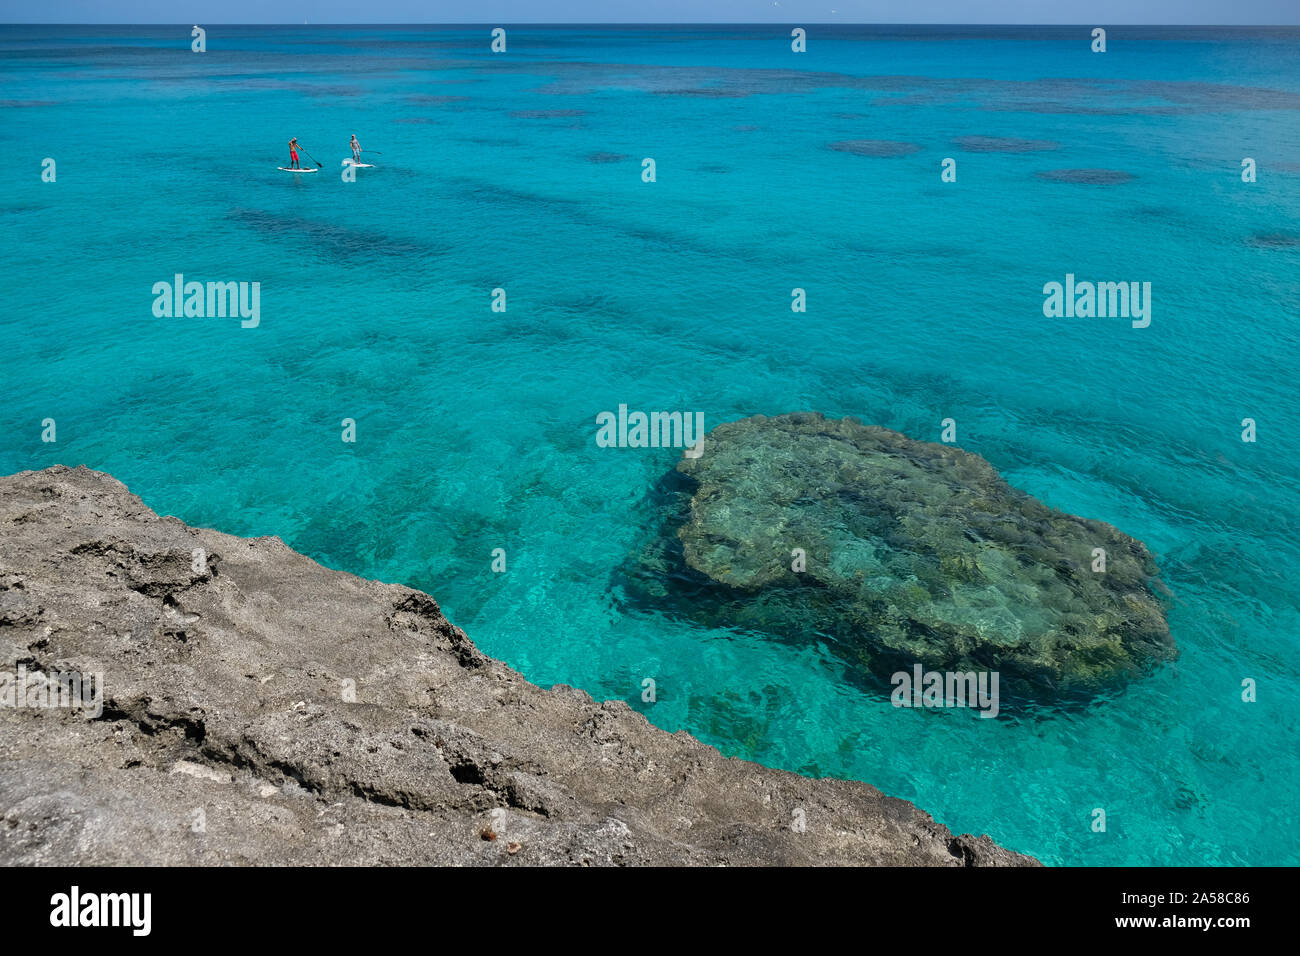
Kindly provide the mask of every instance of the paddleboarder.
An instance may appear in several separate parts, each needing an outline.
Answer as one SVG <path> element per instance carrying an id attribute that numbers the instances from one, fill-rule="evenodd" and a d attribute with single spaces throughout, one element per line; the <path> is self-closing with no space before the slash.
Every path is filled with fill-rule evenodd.
<path id="1" fill-rule="evenodd" d="M 299 148 L 296 137 L 290 139 L 288 144 L 291 152 L 291 169 L 300 169 L 298 151 Z"/>
<path id="2" fill-rule="evenodd" d="M 354 161 L 354 165 L 360 165 L 362 148 L 354 134 L 351 135 L 350 145 L 353 155 Z"/>

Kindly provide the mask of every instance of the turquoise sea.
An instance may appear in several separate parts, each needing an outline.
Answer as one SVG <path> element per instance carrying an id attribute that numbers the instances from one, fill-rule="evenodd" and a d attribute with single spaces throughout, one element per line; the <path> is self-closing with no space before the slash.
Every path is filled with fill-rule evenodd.
<path id="1" fill-rule="evenodd" d="M 507 52 L 491 53 L 489 27 L 207 27 L 206 52 L 192 53 L 190 27 L 0 27 L 0 109 L 4 130 L 0 474 L 65 462 L 112 472 L 157 511 L 240 535 L 275 535 L 328 566 L 429 591 L 479 646 L 544 686 L 562 681 L 631 704 L 664 729 L 685 729 L 730 754 L 805 774 L 859 778 L 919 805 L 955 830 L 982 833 L 1051 864 L 1299 864 L 1300 474 L 1300 30 L 1111 28 L 1105 54 L 1091 52 L 1090 28 L 808 27 L 808 52 L 792 53 L 788 27 L 507 27 Z M 1084 710 L 978 719 L 972 712 L 901 710 L 849 680 L 826 646 L 701 627 L 628 605 L 616 571 L 653 523 L 646 494 L 679 457 L 673 449 L 597 448 L 595 416 L 618 408 L 702 411 L 706 428 L 743 416 L 816 409 L 938 441 L 943 418 L 956 420 L 958 445 L 987 457 L 1011 483 L 1057 508 L 1113 523 L 1157 552 L 1181 659 Z M 237 318 L 155 318 L 152 287 L 179 272 L 189 280 L 260 281 L 260 326 L 244 329 Z M 1066 277 L 1152 283 L 1152 320 L 1044 318 L 1042 286 Z M 315 176 L 280 173 L 292 135 L 325 167 Z M 344 183 L 339 163 L 354 132 L 377 166 Z M 957 183 L 940 182 L 940 162 L 956 159 Z M 807 313 L 790 311 L 793 288 L 807 290 Z M 1257 161 L 1258 181 L 1242 182 L 1242 158 Z M 657 681 L 657 702 L 641 702 L 643 678 Z M 356 420 L 356 443 L 340 441 L 343 418 Z M 506 289 L 507 312 L 490 310 L 494 288 Z M 493 549 L 506 550 L 507 572 L 492 573 Z M 643 158 L 655 159 L 657 182 L 642 182 Z M 828 147 L 859 139 L 911 146 Z M 1256 421 L 1257 442 L 1242 442 L 1244 418 Z M 1244 679 L 1257 682 L 1257 702 L 1242 702 Z M 1092 831 L 1094 808 L 1107 811 L 1107 831 Z M 57 442 L 42 442 L 44 419 L 55 419 Z"/>

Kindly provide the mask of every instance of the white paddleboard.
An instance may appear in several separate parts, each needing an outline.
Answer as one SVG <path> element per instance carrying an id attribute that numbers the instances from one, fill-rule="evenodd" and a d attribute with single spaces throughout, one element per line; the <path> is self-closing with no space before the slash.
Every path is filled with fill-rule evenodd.
<path id="1" fill-rule="evenodd" d="M 375 168 L 373 164 L 358 163 L 351 160 L 344 160 L 342 164 L 358 168 Z"/>
<path id="2" fill-rule="evenodd" d="M 279 167 L 277 168 L 283 171 L 287 171 L 297 173 L 314 173 L 319 170 L 316 168 L 301 168 L 297 169 L 285 167 Z"/>

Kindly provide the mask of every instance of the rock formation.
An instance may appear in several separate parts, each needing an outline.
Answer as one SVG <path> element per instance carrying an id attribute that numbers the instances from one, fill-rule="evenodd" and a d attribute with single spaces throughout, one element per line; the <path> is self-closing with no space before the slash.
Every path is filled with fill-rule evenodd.
<path id="1" fill-rule="evenodd" d="M 758 416 L 717 426 L 705 439 L 703 456 L 682 459 L 662 490 L 664 525 L 631 566 L 626 582 L 637 601 L 663 606 L 705 624 L 767 632 L 792 640 L 825 639 L 861 672 L 879 682 L 918 663 L 933 671 L 996 670 L 1013 694 L 1053 698 L 1094 693 L 1177 655 L 1161 603 L 1152 592 L 1156 567 L 1144 545 L 1107 524 L 1056 511 L 1008 485 L 984 458 L 949 445 L 919 442 L 887 429 L 809 412 L 770 418 Z M 1104 551 L 1104 571 L 1094 570 L 1098 548 Z"/>
<path id="2" fill-rule="evenodd" d="M 0 672 L 24 672 L 28 689 L 60 674 L 102 675 L 102 710 L 42 706 L 39 689 L 20 706 L 0 706 L 0 864 L 669 864 L 1031 865 L 1035 861 L 998 847 L 987 837 L 955 836 L 914 806 L 861 783 L 810 779 L 729 758 L 685 734 L 662 732 L 622 702 L 599 703 L 570 687 L 540 688 L 478 650 L 425 593 L 326 569 L 274 538 L 241 539 L 157 516 L 109 475 L 61 466 L 0 479 Z"/>

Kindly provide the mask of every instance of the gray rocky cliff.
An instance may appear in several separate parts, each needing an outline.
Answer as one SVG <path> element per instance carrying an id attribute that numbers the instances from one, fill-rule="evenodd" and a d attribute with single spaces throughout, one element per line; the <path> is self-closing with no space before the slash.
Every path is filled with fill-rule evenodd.
<path id="1" fill-rule="evenodd" d="M 157 516 L 112 476 L 59 466 L 0 479 L 0 671 L 23 675 L 27 694 L 57 673 L 102 674 L 102 712 L 34 706 L 0 706 L 0 864 L 466 864 L 715 865 L 720 864 L 1033 865 L 1035 861 L 997 846 L 987 837 L 956 836 L 919 809 L 863 783 L 803 777 L 726 757 L 684 733 L 663 732 L 622 702 L 597 703 L 579 689 L 536 687 L 506 665 L 484 656 L 424 593 L 327 569 L 273 538 L 244 539 Z"/>

